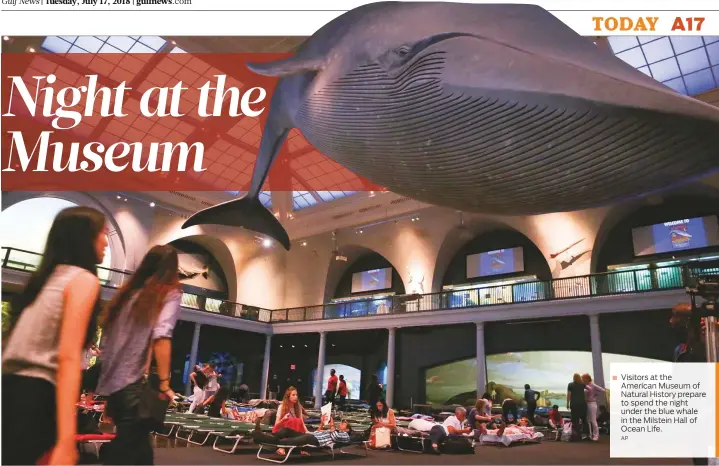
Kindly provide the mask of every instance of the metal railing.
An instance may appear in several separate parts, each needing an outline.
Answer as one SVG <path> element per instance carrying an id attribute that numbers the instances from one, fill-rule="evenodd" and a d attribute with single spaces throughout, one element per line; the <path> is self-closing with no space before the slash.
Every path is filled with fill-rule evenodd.
<path id="1" fill-rule="evenodd" d="M 683 266 L 678 265 L 603 273 L 542 281 L 538 280 L 498 286 L 477 285 L 471 288 L 423 294 L 390 296 L 381 298 L 358 300 L 339 303 L 273 310 L 240 304 L 189 293 L 183 293 L 182 307 L 249 320 L 268 323 L 282 323 L 362 317 L 391 314 L 397 314 L 536 302 L 623 295 L 684 288 L 691 277 L 701 274 L 719 275 L 719 263 L 708 263 L 703 265 Z M 15 270 L 32 271 L 39 265 L 41 254 L 14 248 L 4 248 L 2 267 Z M 132 272 L 98 267 L 98 274 L 104 287 L 119 288 Z"/>
<path id="2" fill-rule="evenodd" d="M 191 293 L 183 292 L 180 305 L 190 309 L 244 319 L 268 323 L 271 319 L 271 311 L 252 306 L 245 305 Z M 32 272 L 39 266 L 42 254 L 11 247 L 2 247 L 3 255 L 2 267 L 7 269 Z M 127 279 L 131 276 L 132 272 L 123 270 L 102 267 L 98 267 L 98 275 L 101 285 L 106 288 L 117 289 L 121 287 Z"/>
<path id="3" fill-rule="evenodd" d="M 377 299 L 360 300 L 331 304 L 293 308 L 272 311 L 271 323 L 283 323 L 303 321 L 349 318 L 388 314 L 399 314 L 515 304 L 522 303 L 624 295 L 685 288 L 688 278 L 701 274 L 719 275 L 719 265 L 709 266 L 676 266 L 671 266 L 602 273 L 543 281 L 538 280 L 498 286 L 479 285 L 464 289 L 425 294 L 390 296 Z"/>

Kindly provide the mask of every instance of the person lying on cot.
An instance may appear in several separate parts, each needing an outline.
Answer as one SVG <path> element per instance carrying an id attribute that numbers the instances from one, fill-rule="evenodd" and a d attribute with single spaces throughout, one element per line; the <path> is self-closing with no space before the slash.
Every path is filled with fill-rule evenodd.
<path id="1" fill-rule="evenodd" d="M 285 446 L 300 446 L 309 445 L 319 447 L 324 447 L 333 444 L 345 444 L 350 443 L 351 426 L 346 420 L 342 420 L 337 428 L 335 427 L 334 420 L 330 416 L 329 425 L 329 430 L 325 430 L 325 425 L 329 416 L 324 415 L 320 426 L 312 433 L 291 436 L 282 438 L 276 434 L 266 434 L 261 431 L 258 422 L 255 430 L 252 434 L 253 441 L 257 444 L 265 444 L 276 445 L 281 444 Z M 284 449 L 278 449 L 278 455 L 285 455 Z"/>

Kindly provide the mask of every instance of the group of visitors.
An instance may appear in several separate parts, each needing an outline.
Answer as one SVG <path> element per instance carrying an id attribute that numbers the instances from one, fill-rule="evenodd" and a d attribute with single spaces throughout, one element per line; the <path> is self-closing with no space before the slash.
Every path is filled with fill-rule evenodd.
<path id="1" fill-rule="evenodd" d="M 346 405 L 346 401 L 348 393 L 348 387 L 344 375 L 336 376 L 336 369 L 331 369 L 327 387 L 324 396 L 324 403 L 336 403 L 337 407 L 340 411 L 344 411 Z"/>
<path id="2" fill-rule="evenodd" d="M 593 382 L 591 376 L 586 373 L 582 375 L 575 373 L 572 382 L 568 384 L 567 393 L 567 406 L 571 413 L 572 431 L 573 431 L 572 438 L 575 440 L 586 438 L 596 442 L 599 438 L 599 429 L 597 420 L 598 414 L 598 398 L 600 393 L 605 393 L 606 390 Z"/>
<path id="3" fill-rule="evenodd" d="M 99 210 L 86 207 L 73 207 L 61 211 L 52 223 L 42 260 L 11 307 L 10 332 L 2 354 L 2 423 L 6 428 L 2 429 L 2 464 L 76 464 L 78 453 L 76 444 L 77 408 L 81 385 L 88 385 L 88 392 L 107 398 L 106 414 L 115 422 L 116 436 L 107 450 L 106 464 L 153 464 L 153 451 L 150 441 L 150 426 L 140 409 L 141 398 L 148 386 L 146 382 L 153 360 L 156 367 L 155 389 L 168 401 L 175 397 L 170 385 L 171 340 L 180 307 L 181 294 L 178 272 L 178 254 L 171 246 L 154 246 L 144 257 L 136 271 L 115 294 L 107 306 L 101 304 L 97 265 L 102 263 L 107 245 L 107 220 Z M 82 359 L 85 352 L 85 360 L 97 354 L 96 377 L 83 377 L 83 370 L 89 365 Z M 92 350 L 98 326 L 103 329 L 100 348 Z M 30 399 L 32 403 L 18 403 L 23 399 Z"/>

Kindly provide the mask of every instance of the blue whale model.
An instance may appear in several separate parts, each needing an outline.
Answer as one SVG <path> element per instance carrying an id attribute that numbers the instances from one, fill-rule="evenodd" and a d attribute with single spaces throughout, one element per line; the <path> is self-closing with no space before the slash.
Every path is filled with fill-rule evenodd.
<path id="1" fill-rule="evenodd" d="M 384 2 L 365 5 L 338 17 L 311 36 L 293 57 L 281 61 L 248 65 L 257 74 L 280 77 L 273 96 L 248 195 L 198 212 L 183 225 L 214 224 L 241 226 L 273 237 L 289 249 L 289 237 L 277 219 L 259 203 L 258 196 L 272 164 L 290 129 L 298 128 L 319 151 L 358 174 L 397 193 L 429 203 L 469 211 L 511 215 L 535 214 L 595 207 L 689 182 L 719 169 L 719 109 L 672 91 L 580 36 L 542 8 L 529 5 L 503 5 L 420 2 Z"/>

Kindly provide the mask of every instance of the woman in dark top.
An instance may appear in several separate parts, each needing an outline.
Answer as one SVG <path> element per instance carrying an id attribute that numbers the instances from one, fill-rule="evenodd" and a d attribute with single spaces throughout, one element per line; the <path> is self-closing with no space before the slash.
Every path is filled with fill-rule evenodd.
<path id="1" fill-rule="evenodd" d="M 570 410 L 573 434 L 572 436 L 574 440 L 578 440 L 582 438 L 582 433 L 587 431 L 588 427 L 587 412 L 587 407 L 585 395 L 585 390 L 586 386 L 582 381 L 581 374 L 575 373 L 573 376 L 573 382 L 568 385 L 567 392 L 567 403 Z M 580 425 L 580 419 L 582 424 Z"/>
<path id="2" fill-rule="evenodd" d="M 225 403 L 228 398 L 229 394 L 229 390 L 223 385 L 218 391 L 207 399 L 204 403 L 205 406 L 209 405 L 208 416 L 211 417 L 219 418 L 223 417 L 225 405 Z"/>

